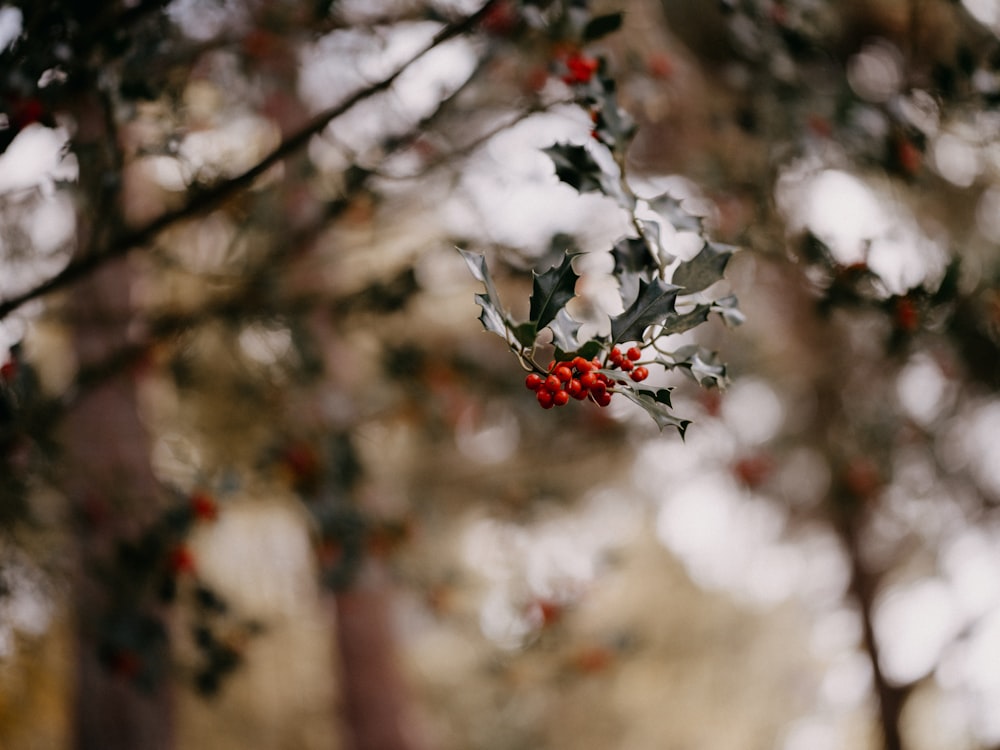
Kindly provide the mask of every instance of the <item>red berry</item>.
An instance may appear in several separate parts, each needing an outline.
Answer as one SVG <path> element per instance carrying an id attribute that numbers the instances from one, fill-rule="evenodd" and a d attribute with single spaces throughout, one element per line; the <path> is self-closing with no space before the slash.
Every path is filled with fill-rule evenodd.
<path id="1" fill-rule="evenodd" d="M 191 510 L 195 517 L 201 520 L 208 521 L 214 521 L 218 516 L 218 509 L 214 500 L 210 495 L 201 492 L 197 492 L 190 498 Z"/>
<path id="2" fill-rule="evenodd" d="M 585 397 L 587 392 L 579 379 L 574 378 L 568 383 L 566 390 L 567 393 L 574 398 L 580 399 Z"/>
<path id="3" fill-rule="evenodd" d="M 578 356 L 573 360 L 572 364 L 580 374 L 589 373 L 593 367 L 592 363 L 583 358 Z"/>
<path id="4" fill-rule="evenodd" d="M 603 395 L 607 392 L 607 385 L 601 381 L 597 381 L 590 389 L 590 394 L 596 398 Z"/>
<path id="5" fill-rule="evenodd" d="M 548 364 L 547 371 L 550 372 L 555 368 L 557 364 L 556 360 L 551 360 Z"/>
<path id="6" fill-rule="evenodd" d="M 626 353 L 627 358 L 633 362 L 638 361 L 641 357 L 641 350 L 637 347 L 633 346 L 628 349 Z"/>
<path id="7" fill-rule="evenodd" d="M 597 395 L 593 395 L 593 397 L 598 406 L 604 407 L 608 406 L 611 400 L 612 394 L 606 391 Z"/>
<path id="8" fill-rule="evenodd" d="M 596 59 L 584 56 L 578 53 L 573 53 L 566 60 L 567 73 L 563 77 L 563 81 L 569 85 L 586 83 L 590 81 L 594 74 L 598 71 L 599 64 Z"/>
<path id="9" fill-rule="evenodd" d="M 619 363 L 622 359 L 622 351 L 617 347 L 613 347 L 609 353 L 609 359 L 614 363 Z"/>
<path id="10" fill-rule="evenodd" d="M 899 329 L 906 333 L 912 333 L 919 327 L 919 311 L 911 298 L 907 297 L 899 297 L 895 304 L 894 315 L 896 323 Z"/>
<path id="11" fill-rule="evenodd" d="M 552 400 L 554 405 L 559 406 L 563 406 L 567 404 L 571 395 L 566 391 L 558 391 L 552 395 Z"/>
<path id="12" fill-rule="evenodd" d="M 595 384 L 599 382 L 596 374 L 592 372 L 586 372 L 580 377 L 579 382 L 584 389 L 589 390 L 594 387 Z"/>
<path id="13" fill-rule="evenodd" d="M 549 375 L 544 382 L 544 388 L 545 390 L 553 393 L 562 390 L 562 381 L 555 375 Z"/>
<path id="14" fill-rule="evenodd" d="M 631 379 L 636 382 L 640 382 L 646 379 L 649 373 L 647 368 L 643 366 L 639 366 L 632 371 L 630 375 Z"/>
<path id="15" fill-rule="evenodd" d="M 563 382 L 567 382 L 571 380 L 573 375 L 572 370 L 568 367 L 564 365 L 557 367 L 554 374 L 559 380 Z"/>
<path id="16" fill-rule="evenodd" d="M 634 366 L 632 360 L 628 359 L 623 359 L 620 364 L 621 369 L 627 372 L 632 370 Z"/>
<path id="17" fill-rule="evenodd" d="M 525 377 L 525 385 L 529 390 L 538 391 L 544 383 L 544 379 L 537 373 L 531 373 Z"/>
<path id="18" fill-rule="evenodd" d="M 0 379 L 8 383 L 12 382 L 15 378 L 17 373 L 17 363 L 13 360 L 9 360 L 0 367 Z"/>
<path id="19" fill-rule="evenodd" d="M 550 409 L 553 405 L 553 393 L 547 390 L 539 390 L 536 395 L 537 400 L 540 406 L 545 409 Z"/>
<path id="20" fill-rule="evenodd" d="M 178 546 L 170 551 L 168 559 L 168 567 L 171 573 L 177 575 L 185 573 L 193 573 L 195 570 L 195 559 L 193 554 L 190 549 L 184 546 Z"/>

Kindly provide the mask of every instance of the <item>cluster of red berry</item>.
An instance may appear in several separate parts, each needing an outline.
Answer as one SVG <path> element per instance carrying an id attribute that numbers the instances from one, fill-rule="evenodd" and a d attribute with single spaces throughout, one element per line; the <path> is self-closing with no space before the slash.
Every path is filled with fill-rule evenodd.
<path id="1" fill-rule="evenodd" d="M 573 52 L 566 57 L 565 61 L 566 73 L 562 76 L 562 80 L 568 85 L 586 84 L 590 81 L 599 68 L 599 60 L 582 54 L 578 52 Z"/>
<path id="2" fill-rule="evenodd" d="M 588 398 L 604 408 L 611 402 L 612 393 L 609 389 L 613 384 L 613 380 L 600 370 L 605 366 L 596 358 L 590 361 L 578 356 L 571 360 L 550 362 L 547 375 L 532 372 L 525 378 L 525 387 L 535 392 L 539 405 L 546 409 L 567 404 L 571 398 L 582 401 Z M 637 347 L 631 347 L 624 356 L 616 346 L 608 355 L 607 369 L 619 368 L 630 373 L 630 378 L 637 383 L 649 376 L 647 368 L 633 365 L 642 355 Z"/>

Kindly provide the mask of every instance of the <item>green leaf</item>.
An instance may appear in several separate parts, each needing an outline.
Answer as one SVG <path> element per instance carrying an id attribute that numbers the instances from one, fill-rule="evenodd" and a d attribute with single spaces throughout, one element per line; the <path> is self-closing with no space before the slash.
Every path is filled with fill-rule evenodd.
<path id="1" fill-rule="evenodd" d="M 540 274 L 533 272 L 533 287 L 530 303 L 529 318 L 538 331 L 548 325 L 574 296 L 576 283 L 579 278 L 572 266 L 572 261 L 576 254 L 565 253 L 562 263 Z"/>
<path id="2" fill-rule="evenodd" d="M 558 143 L 543 150 L 553 162 L 558 178 L 581 193 L 592 192 L 599 192 L 614 199 L 625 208 L 629 210 L 634 207 L 634 199 L 624 193 L 619 182 L 618 176 L 605 171 L 586 147 L 567 143 Z"/>
<path id="3" fill-rule="evenodd" d="M 482 254 L 468 252 L 460 248 L 456 248 L 465 260 L 474 277 L 485 285 L 486 293 L 477 293 L 474 298 L 477 304 L 483 309 L 479 318 L 485 330 L 495 333 L 508 341 L 508 330 L 515 330 L 515 325 L 503 308 L 497 291 L 488 270 L 485 258 Z M 528 346 L 531 342 L 526 344 L 522 341 L 522 345 Z"/>
<path id="4" fill-rule="evenodd" d="M 638 295 L 640 281 L 648 282 L 652 280 L 656 262 L 646 241 L 637 237 L 627 237 L 617 241 L 612 250 L 612 255 L 614 262 L 613 274 L 618 280 L 623 307 L 627 307 L 632 304 Z"/>
<path id="5" fill-rule="evenodd" d="M 577 336 L 582 324 L 571 318 L 564 308 L 559 311 L 556 317 L 548 326 L 553 334 L 553 342 L 558 352 L 562 353 L 574 350 L 578 347 L 578 340 Z"/>
<path id="6" fill-rule="evenodd" d="M 595 17 L 589 21 L 583 31 L 583 41 L 588 42 L 596 40 L 616 31 L 621 27 L 623 20 L 623 13 L 619 12 Z"/>
<path id="7" fill-rule="evenodd" d="M 647 200 L 649 207 L 664 218 L 678 231 L 692 231 L 700 234 L 704 231 L 702 218 L 694 215 L 681 207 L 682 202 L 665 193 Z"/>
<path id="8" fill-rule="evenodd" d="M 724 387 L 727 381 L 725 365 L 721 363 L 715 353 L 696 345 L 689 345 L 679 349 L 672 354 L 675 366 L 681 368 L 703 387 Z"/>
<path id="9" fill-rule="evenodd" d="M 639 293 L 634 303 L 622 313 L 611 320 L 611 343 L 616 344 L 623 341 L 640 341 L 644 331 L 650 325 L 660 322 L 673 311 L 678 292 L 678 288 L 657 278 L 648 283 L 640 281 Z"/>
<path id="10" fill-rule="evenodd" d="M 741 325 L 745 320 L 745 316 L 738 307 L 738 301 L 735 295 L 728 296 L 717 300 L 711 305 L 711 311 L 720 315 L 727 326 L 734 327 Z"/>
<path id="11" fill-rule="evenodd" d="M 467 251 L 460 248 L 456 248 L 465 260 L 471 272 L 476 279 L 484 284 L 489 299 L 495 308 L 502 310 L 502 307 L 499 296 L 489 272 L 484 255 Z"/>
<path id="12" fill-rule="evenodd" d="M 673 427 L 677 429 L 681 437 L 684 438 L 686 430 L 690 424 L 690 420 L 681 419 L 675 416 L 670 410 L 670 389 L 660 389 L 654 390 L 642 388 L 637 389 L 629 388 L 620 388 L 617 392 L 642 407 L 653 419 L 661 431 L 666 427 Z"/>
<path id="13" fill-rule="evenodd" d="M 507 340 L 508 321 L 504 313 L 495 306 L 487 294 L 477 293 L 474 298 L 477 304 L 481 306 L 482 310 L 479 318 L 485 330 L 492 332 Z"/>
<path id="14" fill-rule="evenodd" d="M 707 241 L 699 253 L 690 260 L 683 262 L 675 269 L 672 279 L 673 283 L 683 288 L 685 293 L 690 293 L 701 291 L 722 278 L 725 269 L 736 247 L 729 245 Z"/>
<path id="15" fill-rule="evenodd" d="M 586 148 L 577 145 L 562 143 L 543 149 L 554 163 L 557 177 L 581 193 L 590 192 L 603 192 L 601 179 L 603 171 Z"/>
<path id="16" fill-rule="evenodd" d="M 556 349 L 557 358 L 561 361 L 572 358 L 579 355 L 585 359 L 590 360 L 599 355 L 606 348 L 606 342 L 599 338 L 595 338 L 588 341 L 579 346 L 576 350 L 563 350 L 557 346 Z"/>
<path id="17" fill-rule="evenodd" d="M 691 330 L 707 320 L 709 314 L 712 310 L 712 306 L 707 304 L 705 305 L 699 305 L 685 313 L 676 313 L 670 314 L 664 317 L 660 324 L 662 327 L 657 335 L 660 336 L 673 334 Z"/>

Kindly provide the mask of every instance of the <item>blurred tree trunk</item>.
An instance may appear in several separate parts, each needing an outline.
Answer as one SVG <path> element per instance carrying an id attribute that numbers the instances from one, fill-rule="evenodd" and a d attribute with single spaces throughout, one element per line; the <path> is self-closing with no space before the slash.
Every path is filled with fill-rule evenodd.
<path id="1" fill-rule="evenodd" d="M 96 580 L 88 562 L 113 552 L 116 539 L 133 536 L 157 514 L 157 483 L 151 471 L 149 441 L 139 416 L 134 378 L 129 370 L 118 370 L 85 388 L 65 419 L 60 437 L 65 451 L 63 480 L 77 521 L 76 571 L 72 604 L 75 608 L 77 655 L 74 718 L 76 750 L 166 750 L 172 746 L 172 702 L 166 674 L 150 692 L 140 691 L 130 678 L 140 666 L 108 670 L 108 654 L 101 654 L 105 609 L 113 594 L 107 582 Z M 98 252 L 102 241 L 117 224 L 117 187 L 120 176 L 118 145 L 108 110 L 95 85 L 76 100 L 74 149 L 79 161 L 79 195 L 77 211 L 77 252 Z M 65 306 L 79 368 L 95 366 L 126 344 L 131 312 L 130 272 L 124 259 L 106 265 L 73 288 Z M 130 655 L 141 665 L 142 653 Z"/>
<path id="2" fill-rule="evenodd" d="M 345 750 L 418 750 L 422 747 L 414 735 L 412 721 L 408 711 L 409 701 L 398 663 L 398 655 L 392 629 L 390 603 L 391 592 L 382 577 L 376 574 L 365 580 L 356 581 L 351 587 L 334 595 L 337 642 L 342 680 L 340 692 L 343 704 Z"/>

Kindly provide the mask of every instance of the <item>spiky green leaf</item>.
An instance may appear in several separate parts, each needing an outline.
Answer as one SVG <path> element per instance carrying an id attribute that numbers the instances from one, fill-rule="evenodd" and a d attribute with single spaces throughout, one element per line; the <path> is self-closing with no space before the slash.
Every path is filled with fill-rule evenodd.
<path id="1" fill-rule="evenodd" d="M 691 259 L 682 263 L 675 269 L 672 279 L 673 283 L 683 288 L 686 294 L 701 291 L 722 278 L 725 269 L 736 247 L 729 245 L 707 241 L 697 255 Z"/>
<path id="2" fill-rule="evenodd" d="M 634 303 L 622 313 L 611 320 L 611 343 L 615 344 L 625 341 L 640 341 L 644 331 L 649 326 L 660 322 L 674 311 L 678 288 L 657 278 L 648 283 L 640 281 L 639 293 Z"/>
<path id="3" fill-rule="evenodd" d="M 572 261 L 576 254 L 565 253 L 561 263 L 540 274 L 533 272 L 533 287 L 530 303 L 529 318 L 538 331 L 548 325 L 574 296 L 576 283 L 579 277 L 572 267 Z"/>
<path id="4" fill-rule="evenodd" d="M 690 424 L 690 420 L 680 419 L 670 411 L 669 389 L 621 388 L 617 391 L 644 409 L 653 419 L 661 431 L 667 427 L 673 427 L 677 429 L 681 437 L 684 438 L 686 430 Z"/>
<path id="5" fill-rule="evenodd" d="M 591 19 L 587 24 L 583 31 L 583 41 L 588 42 L 596 40 L 616 31 L 621 27 L 623 20 L 623 14 L 620 12 L 597 16 Z"/>

